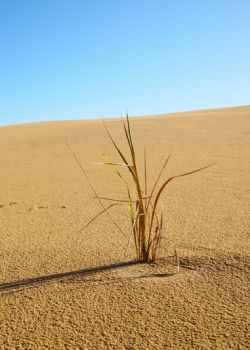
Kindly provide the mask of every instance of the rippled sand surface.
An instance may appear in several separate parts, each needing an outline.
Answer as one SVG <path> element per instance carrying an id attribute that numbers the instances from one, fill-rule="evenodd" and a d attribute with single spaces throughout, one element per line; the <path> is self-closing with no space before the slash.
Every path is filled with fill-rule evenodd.
<path id="1" fill-rule="evenodd" d="M 131 123 L 139 166 L 143 175 L 143 154 L 145 145 L 147 154 L 149 188 L 152 187 L 166 157 L 171 153 L 170 161 L 162 176 L 162 181 L 168 177 L 193 170 L 211 163 L 215 164 L 203 171 L 171 182 L 163 193 L 165 249 L 156 264 L 139 264 L 134 262 L 135 255 L 131 244 L 127 259 L 123 259 L 127 240 L 104 214 L 82 231 L 82 227 L 102 209 L 86 178 L 66 144 L 67 141 L 99 195 L 126 199 L 126 188 L 110 167 L 90 164 L 103 161 L 102 153 L 107 154 L 112 161 L 120 161 L 101 121 L 69 121 L 27 124 L 0 128 L 0 307 L 0 349 L 211 349 L 250 349 L 250 106 L 132 118 Z M 109 213 L 126 234 L 131 233 L 127 206 L 112 207 Z M 121 149 L 127 146 L 121 121 L 109 119 L 107 125 Z M 174 248 L 178 253 L 180 264 L 179 274 L 173 256 Z"/>

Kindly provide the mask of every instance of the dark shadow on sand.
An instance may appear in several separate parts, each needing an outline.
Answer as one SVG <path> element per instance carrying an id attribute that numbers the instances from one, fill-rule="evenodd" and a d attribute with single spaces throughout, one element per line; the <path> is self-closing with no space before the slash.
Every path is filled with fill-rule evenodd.
<path id="1" fill-rule="evenodd" d="M 92 275 L 98 273 L 115 269 L 141 264 L 143 262 L 137 261 L 130 261 L 128 262 L 124 262 L 107 265 L 91 268 L 79 270 L 68 272 L 61 273 L 38 277 L 32 278 L 16 281 L 4 283 L 0 284 L 0 292 L 3 291 L 11 290 L 25 287 L 29 287 L 38 284 L 40 284 L 52 281 L 65 279 L 69 277 L 80 276 Z"/>

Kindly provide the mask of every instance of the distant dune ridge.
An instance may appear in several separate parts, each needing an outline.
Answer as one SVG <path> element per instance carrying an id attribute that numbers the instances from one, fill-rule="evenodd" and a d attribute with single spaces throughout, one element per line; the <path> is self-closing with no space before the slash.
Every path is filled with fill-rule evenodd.
<path id="1" fill-rule="evenodd" d="M 127 241 L 104 214 L 82 231 L 82 227 L 102 209 L 90 186 L 65 143 L 68 142 L 88 175 L 98 194 L 115 198 L 126 198 L 126 188 L 110 168 L 91 164 L 103 161 L 102 153 L 106 154 L 114 161 L 120 161 L 100 120 L 79 120 L 28 124 L 0 127 L 0 164 L 1 168 L 0 195 L 0 296 L 0 349 L 9 349 L 169 349 L 248 349 L 250 345 L 250 176 L 250 106 L 130 118 L 137 155 L 143 155 L 139 161 L 142 172 L 144 145 L 147 149 L 149 182 L 152 186 L 167 156 L 171 153 L 171 158 L 162 179 L 199 168 L 211 163 L 216 165 L 190 176 L 173 181 L 161 196 L 164 206 L 164 232 L 167 237 L 166 246 L 157 264 L 139 264 L 133 261 L 135 256 L 132 244 L 127 259 L 122 260 Z M 127 206 L 109 211 L 115 221 L 129 235 L 130 225 Z M 107 125 L 121 149 L 126 143 L 120 119 L 107 119 Z M 172 257 L 174 248 L 179 252 L 180 272 L 176 274 L 175 261 Z"/>

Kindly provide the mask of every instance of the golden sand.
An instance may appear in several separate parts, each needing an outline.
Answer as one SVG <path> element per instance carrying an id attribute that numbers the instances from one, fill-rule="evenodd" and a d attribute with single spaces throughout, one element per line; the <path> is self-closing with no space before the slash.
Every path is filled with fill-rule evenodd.
<path id="1" fill-rule="evenodd" d="M 126 197 L 126 188 L 110 167 L 90 164 L 103 161 L 103 151 L 114 161 L 120 160 L 100 121 L 69 121 L 27 124 L 0 128 L 0 164 L 1 168 L 0 195 L 0 349 L 218 349 L 250 349 L 250 106 L 135 118 L 130 118 L 139 165 L 143 167 L 143 151 L 146 146 L 151 187 L 167 156 L 171 153 L 171 158 L 161 180 L 216 162 L 213 166 L 201 172 L 175 180 L 168 185 L 162 197 L 165 215 L 164 228 L 166 247 L 158 264 L 135 264 L 133 245 L 125 262 L 123 257 L 127 240 L 104 214 L 80 233 L 81 228 L 102 209 L 82 171 L 65 143 L 67 141 L 84 168 L 99 195 L 120 198 Z M 130 234 L 130 224 L 126 207 L 111 209 L 110 213 L 126 234 Z M 121 121 L 109 119 L 106 124 L 121 148 L 126 145 Z M 180 272 L 176 273 L 175 261 L 169 258 L 175 247 L 180 258 Z"/>

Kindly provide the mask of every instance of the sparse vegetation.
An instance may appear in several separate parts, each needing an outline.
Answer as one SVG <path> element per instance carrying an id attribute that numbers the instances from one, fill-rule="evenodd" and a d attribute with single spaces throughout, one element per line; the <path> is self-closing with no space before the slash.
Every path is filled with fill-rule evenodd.
<path id="1" fill-rule="evenodd" d="M 105 163 L 93 163 L 111 166 L 126 186 L 127 194 L 127 199 L 121 199 L 115 200 L 98 196 L 86 173 L 74 154 L 73 154 L 87 178 L 97 198 L 103 207 L 103 211 L 94 217 L 83 229 L 96 219 L 102 213 L 106 212 L 122 233 L 121 228 L 114 222 L 108 212 L 111 207 L 127 203 L 131 222 L 131 233 L 126 237 L 128 239 L 124 257 L 126 257 L 128 249 L 131 239 L 133 239 L 137 259 L 144 262 L 151 262 L 155 261 L 161 248 L 163 236 L 163 206 L 160 199 L 162 193 L 166 186 L 174 179 L 192 174 L 200 171 L 212 165 L 212 164 L 206 166 L 184 174 L 173 176 L 164 181 L 156 193 L 155 192 L 162 174 L 169 160 L 170 155 L 166 160 L 150 192 L 148 190 L 146 151 L 144 151 L 144 178 L 143 185 L 139 175 L 136 156 L 128 114 L 126 114 L 126 121 L 122 121 L 131 159 L 129 163 L 117 145 L 110 133 L 104 121 L 103 121 L 106 131 L 119 155 L 122 160 L 122 163 L 113 162 L 104 154 Z M 134 189 L 131 189 L 128 182 L 118 169 L 121 167 L 126 167 L 133 181 Z M 114 201 L 107 208 L 103 205 L 102 200 Z M 176 251 L 175 252 L 178 268 L 179 271 L 178 257 Z M 160 210 L 157 209 L 160 204 Z"/>

